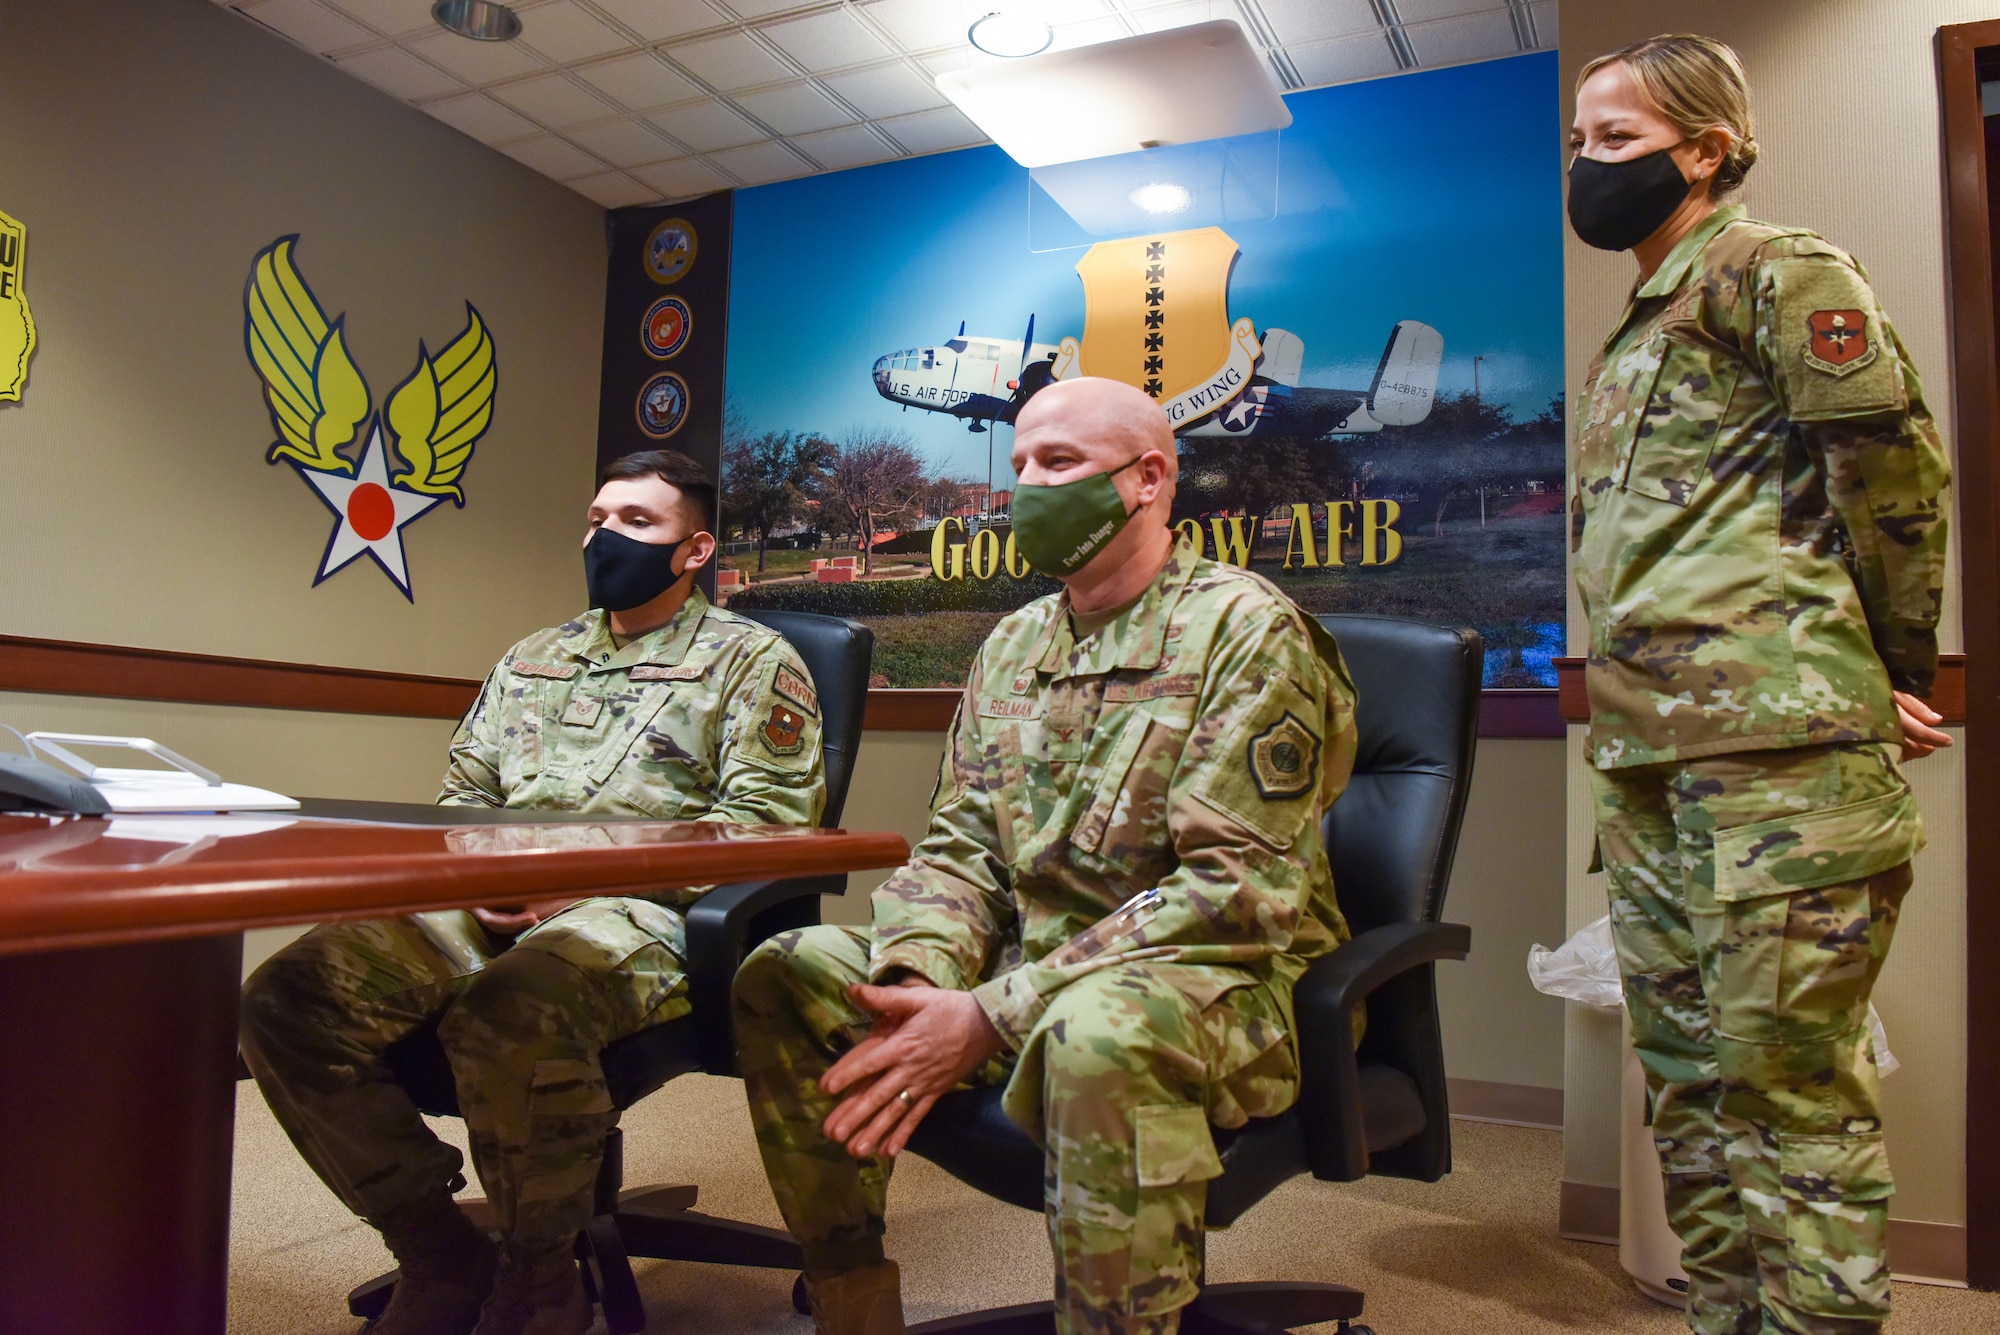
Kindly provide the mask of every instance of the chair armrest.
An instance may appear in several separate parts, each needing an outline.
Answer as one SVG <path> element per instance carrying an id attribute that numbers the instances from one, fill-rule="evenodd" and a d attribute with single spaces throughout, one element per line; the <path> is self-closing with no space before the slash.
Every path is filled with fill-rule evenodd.
<path id="1" fill-rule="evenodd" d="M 686 967 L 692 1016 L 698 1031 L 704 1070 L 714 1074 L 735 1074 L 735 1050 L 731 1009 L 731 988 L 735 974 L 746 956 L 767 937 L 791 926 L 817 922 L 819 896 L 845 894 L 848 876 L 841 874 L 736 883 L 714 887 L 686 911 Z M 798 913 L 783 912 L 787 905 L 797 905 Z"/>
<path id="2" fill-rule="evenodd" d="M 1352 1028 L 1354 1011 L 1370 993 L 1403 974 L 1445 958 L 1462 959 L 1470 952 L 1470 929 L 1459 924 L 1394 923 L 1365 931 L 1311 964 L 1294 989 L 1294 1007 L 1299 1037 L 1301 1077 L 1300 1110 L 1312 1172 L 1322 1180 L 1353 1181 L 1367 1175 L 1369 1159 L 1360 1074 Z"/>

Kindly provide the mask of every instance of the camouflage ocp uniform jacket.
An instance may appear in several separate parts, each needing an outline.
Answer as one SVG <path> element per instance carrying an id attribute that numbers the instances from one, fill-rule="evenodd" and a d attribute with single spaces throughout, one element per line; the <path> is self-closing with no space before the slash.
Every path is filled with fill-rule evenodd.
<path id="1" fill-rule="evenodd" d="M 1285 1004 L 1307 961 L 1346 940 L 1318 819 L 1345 786 L 1354 759 L 1353 688 L 1331 637 L 1264 579 L 1180 546 L 1138 602 L 1078 644 L 1065 594 L 1039 599 L 1005 618 L 986 641 L 971 672 L 950 739 L 928 836 L 873 899 L 872 979 L 909 968 L 941 987 L 972 990 L 1008 1047 L 1018 1052 L 1055 993 L 1080 974 L 1115 963 L 1152 961 L 1200 1008 L 1244 982 L 1274 982 Z M 1159 890 L 1158 905 L 1123 921 L 1112 917 L 1136 892 Z"/>
<path id="2" fill-rule="evenodd" d="M 818 701 L 808 672 L 788 642 L 773 630 L 710 604 L 698 589 L 668 624 L 618 649 L 601 609 L 523 639 L 504 655 L 454 736 L 440 804 L 499 806 L 668 819 L 814 826 L 825 801 Z M 659 902 L 681 904 L 698 891 L 669 892 Z"/>
<path id="3" fill-rule="evenodd" d="M 1639 288 L 1589 373 L 1575 462 L 1571 549 L 1590 634 L 1587 676 L 1594 764 L 1605 769 L 1738 751 L 1901 738 L 1891 687 L 1923 695 L 1932 683 L 1945 556 L 1948 461 L 1907 356 L 1855 260 L 1808 231 L 1753 222 L 1735 205 L 1708 217 Z"/>

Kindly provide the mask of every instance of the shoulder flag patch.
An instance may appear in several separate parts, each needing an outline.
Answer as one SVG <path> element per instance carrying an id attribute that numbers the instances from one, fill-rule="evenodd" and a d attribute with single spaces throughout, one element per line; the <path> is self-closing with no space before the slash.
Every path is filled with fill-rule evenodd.
<path id="1" fill-rule="evenodd" d="M 1319 737 L 1293 713 L 1286 711 L 1279 720 L 1250 740 L 1247 758 L 1252 777 L 1261 796 L 1268 800 L 1286 800 L 1295 799 L 1313 790 L 1318 776 L 1321 743 Z"/>
<path id="2" fill-rule="evenodd" d="M 787 667 L 780 666 L 774 675 L 773 688 L 775 692 L 811 714 L 817 715 L 819 711 L 816 693 L 812 687 L 796 673 Z"/>

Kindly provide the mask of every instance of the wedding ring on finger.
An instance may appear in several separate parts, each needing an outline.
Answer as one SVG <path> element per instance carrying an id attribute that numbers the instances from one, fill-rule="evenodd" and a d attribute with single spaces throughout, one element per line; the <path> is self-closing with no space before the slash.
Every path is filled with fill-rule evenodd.
<path id="1" fill-rule="evenodd" d="M 905 1108 L 913 1107 L 915 1101 L 911 1093 L 908 1089 L 904 1089 L 897 1094 L 898 1101 L 902 1103 Z"/>

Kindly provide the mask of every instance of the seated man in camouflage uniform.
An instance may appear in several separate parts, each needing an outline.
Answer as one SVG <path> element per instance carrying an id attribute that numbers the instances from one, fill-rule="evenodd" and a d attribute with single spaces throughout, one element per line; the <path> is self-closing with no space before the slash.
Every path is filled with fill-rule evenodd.
<path id="1" fill-rule="evenodd" d="M 598 1060 L 606 1043 L 688 1012 L 683 923 L 677 912 L 699 890 L 642 898 L 600 898 L 322 926 L 267 961 L 245 985 L 241 1050 L 278 1119 L 313 1168 L 350 1209 L 381 1231 L 403 1269 L 391 1305 L 372 1326 L 377 1335 L 581 1335 L 591 1320 L 571 1249 L 588 1216 L 604 1137 L 617 1121 Z M 523 640 L 504 655 L 454 737 L 440 803 L 711 821 L 815 825 L 825 804 L 817 702 L 807 671 L 787 642 L 765 627 L 711 606 L 693 582 L 717 547 L 705 528 L 716 494 L 706 471 L 679 454 L 646 451 L 608 465 L 590 510 L 584 559 L 594 611 Z M 392 1042 L 435 1020 L 450 1060 L 476 1166 L 498 1217 L 504 1245 L 497 1250 L 452 1203 L 463 1156 L 431 1133 L 383 1059 Z"/>
<path id="2" fill-rule="evenodd" d="M 1006 1113 L 1045 1147 L 1058 1329 L 1067 1332 L 1171 1332 L 1198 1291 L 1206 1181 L 1222 1171 L 1210 1129 L 1284 1111 L 1298 1094 L 1290 989 L 1308 961 L 1345 940 L 1318 819 L 1344 787 L 1354 757 L 1353 690 L 1332 638 L 1262 578 L 1177 545 L 1167 523 L 1177 472 L 1175 444 L 1162 410 L 1136 388 L 1085 378 L 1041 390 L 1016 422 L 1014 537 L 1030 562 L 1068 587 L 1003 619 L 979 652 L 954 725 L 926 840 L 874 897 L 872 932 L 827 925 L 779 935 L 748 959 L 734 985 L 740 1058 L 763 1159 L 784 1217 L 805 1251 L 816 1329 L 832 1335 L 902 1332 L 898 1271 L 882 1250 L 890 1164 L 939 1096 L 962 1082 L 1006 1084 Z"/>

